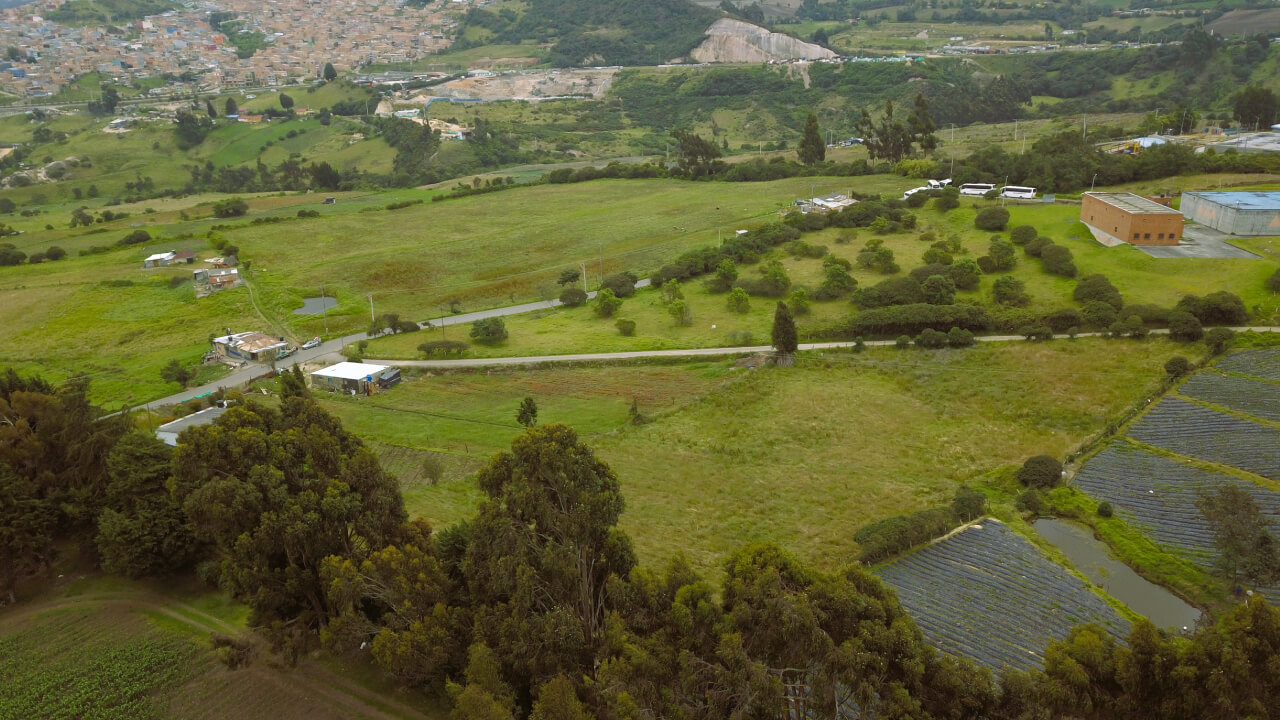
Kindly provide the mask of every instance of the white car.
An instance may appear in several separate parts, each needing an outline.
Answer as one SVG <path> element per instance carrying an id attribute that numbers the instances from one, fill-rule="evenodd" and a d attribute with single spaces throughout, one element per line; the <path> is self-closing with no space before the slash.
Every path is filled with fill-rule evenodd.
<path id="1" fill-rule="evenodd" d="M 321 337 L 315 337 L 310 340 L 302 344 L 301 347 L 303 349 L 311 349 L 319 346 L 322 342 Z"/>

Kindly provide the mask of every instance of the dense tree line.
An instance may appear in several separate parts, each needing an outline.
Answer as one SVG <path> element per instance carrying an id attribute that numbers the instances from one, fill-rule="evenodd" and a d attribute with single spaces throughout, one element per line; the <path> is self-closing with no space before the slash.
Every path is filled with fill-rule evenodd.
<path id="1" fill-rule="evenodd" d="M 1137 154 L 1113 154 L 1102 151 L 1096 146 L 1094 137 L 1083 137 L 1077 129 L 1065 131 L 1038 139 L 1025 154 L 1014 154 L 994 145 L 979 148 L 966 158 L 956 160 L 953 178 L 956 183 L 982 182 L 1009 183 L 1034 186 L 1043 192 L 1071 192 L 1097 185 L 1103 186 L 1196 173 L 1259 173 L 1280 171 L 1280 158 L 1267 154 L 1244 154 L 1229 150 L 1221 154 L 1211 148 L 1198 155 L 1190 146 L 1172 143 L 1150 147 Z"/>
<path id="2" fill-rule="evenodd" d="M 618 522 L 625 507 L 618 478 L 566 425 L 533 425 L 477 474 L 485 499 L 473 519 L 437 532 L 421 521 L 406 522 L 400 493 L 369 450 L 309 398 L 300 374 L 284 373 L 278 410 L 243 399 L 211 425 L 186 430 L 176 451 L 131 428 L 127 415 L 108 417 L 85 401 L 83 382 L 60 388 L 10 372 L 0 377 L 0 569 L 6 592 L 51 561 L 56 540 L 87 543 L 108 570 L 134 576 L 161 574 L 195 564 L 201 576 L 230 590 L 253 610 L 252 620 L 291 655 L 319 641 L 337 652 L 367 652 L 401 684 L 450 696 L 454 718 L 835 717 L 840 707 L 879 717 L 1014 719 L 1069 716 L 1107 718 L 1257 717 L 1280 701 L 1280 612 L 1255 598 L 1189 638 L 1165 636 L 1144 620 L 1136 625 L 1125 648 L 1100 629 L 1085 625 L 1047 650 L 1044 671 L 993 676 L 989 671 L 932 651 L 888 587 L 860 565 L 821 573 L 771 544 L 744 547 L 726 558 L 722 583 L 713 586 L 678 556 L 662 568 L 642 568 Z M 981 496 L 961 492 L 950 512 L 969 517 L 981 512 Z"/>

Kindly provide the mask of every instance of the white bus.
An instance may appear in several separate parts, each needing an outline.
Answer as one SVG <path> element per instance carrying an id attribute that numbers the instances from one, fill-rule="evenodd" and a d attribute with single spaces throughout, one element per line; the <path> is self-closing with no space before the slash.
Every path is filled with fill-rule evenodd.
<path id="1" fill-rule="evenodd" d="M 993 184 L 977 183 L 961 184 L 959 191 L 961 195 L 978 196 L 982 196 L 997 187 Z"/>
<path id="2" fill-rule="evenodd" d="M 1011 198 L 1032 199 L 1036 197 L 1036 188 L 1021 186 L 1004 186 L 1001 190 L 1002 197 Z"/>

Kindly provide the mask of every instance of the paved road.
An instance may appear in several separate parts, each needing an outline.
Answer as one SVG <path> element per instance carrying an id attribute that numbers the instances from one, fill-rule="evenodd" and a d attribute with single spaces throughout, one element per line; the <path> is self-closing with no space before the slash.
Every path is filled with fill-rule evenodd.
<path id="1" fill-rule="evenodd" d="M 686 357 L 690 358 L 747 355 L 774 351 L 771 346 L 741 346 L 737 347 L 703 348 L 515 357 L 471 358 L 448 360 L 424 360 L 412 359 L 371 361 L 401 367 L 419 367 L 443 369 L 529 365 L 656 358 Z M 269 371 L 265 366 L 251 365 L 216 382 L 147 403 L 142 408 L 157 408 L 175 404 L 223 387 L 239 387 Z M 314 349 L 303 351 L 276 365 L 282 369 L 296 364 L 320 360 L 340 361 L 344 359 L 340 352 L 344 345 L 367 338 L 367 334 L 361 333 L 329 341 Z M 446 318 L 446 325 L 473 321 L 480 318 L 507 315 L 555 306 L 544 303 L 530 303 Z M 853 342 L 800 343 L 800 351 L 847 349 L 853 346 Z M 1023 341 L 1025 337 L 1018 335 L 976 337 L 977 342 L 1000 342 Z M 1280 332 L 1280 327 L 1236 327 L 1235 331 Z M 866 346 L 890 346 L 896 344 L 894 340 L 866 341 Z M 1096 337 L 1103 333 L 1081 333 L 1075 337 Z M 1151 334 L 1168 334 L 1166 329 L 1157 329 Z M 1068 335 L 1060 334 L 1055 339 L 1068 339 Z"/>
<path id="2" fill-rule="evenodd" d="M 189 388 L 180 393 L 148 402 L 138 407 L 144 409 L 153 409 L 171 405 L 224 388 L 240 388 L 252 380 L 269 373 L 269 366 L 251 363 L 214 382 L 194 388 Z M 558 307 L 562 304 L 558 299 L 502 307 L 436 318 L 418 325 L 424 328 L 470 324 L 477 320 L 495 317 L 502 317 Z M 368 333 L 356 333 L 327 341 L 315 348 L 299 351 L 285 360 L 275 363 L 278 369 L 290 368 L 297 364 L 323 360 L 343 361 L 341 351 L 346 345 L 372 338 Z M 646 278 L 636 282 L 637 289 L 648 287 L 651 282 Z M 589 299 L 596 297 L 596 291 L 587 292 Z M 399 365 L 412 365 L 414 361 L 393 363 Z"/>

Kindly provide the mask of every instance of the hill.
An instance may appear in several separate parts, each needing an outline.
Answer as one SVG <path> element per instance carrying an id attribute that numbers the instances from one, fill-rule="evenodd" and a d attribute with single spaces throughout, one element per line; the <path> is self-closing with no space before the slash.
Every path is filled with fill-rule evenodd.
<path id="1" fill-rule="evenodd" d="M 99 25 L 120 24 L 146 16 L 160 14 L 175 7 L 175 3 L 168 0 L 69 0 L 55 9 L 43 12 L 42 16 L 47 20 L 70 25 Z"/>
<path id="2" fill-rule="evenodd" d="M 477 7 L 468 13 L 454 50 L 488 44 L 519 44 L 526 41 L 552 44 L 547 62 L 555 66 L 604 65 L 655 65 L 684 57 L 703 40 L 706 29 L 722 14 L 682 0 L 528 0 L 518 5 L 510 4 L 495 10 Z"/>

